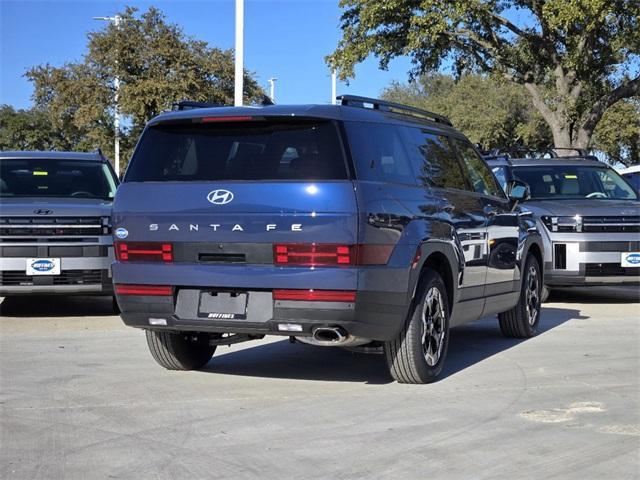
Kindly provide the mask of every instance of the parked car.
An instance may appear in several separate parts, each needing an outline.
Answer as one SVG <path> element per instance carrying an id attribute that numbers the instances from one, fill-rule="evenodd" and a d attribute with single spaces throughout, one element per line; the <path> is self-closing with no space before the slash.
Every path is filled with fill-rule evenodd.
<path id="1" fill-rule="evenodd" d="M 504 156 L 486 159 L 503 187 L 516 178 L 530 185 L 531 198 L 522 205 L 539 218 L 540 229 L 543 233 L 545 255 L 544 282 L 546 287 L 543 297 L 547 295 L 550 288 L 562 286 L 640 285 L 640 203 L 637 192 L 613 169 L 593 157 L 573 157 L 512 159 Z"/>
<path id="2" fill-rule="evenodd" d="M 88 153 L 64 152 L 0 151 L 0 296 L 42 294 L 114 295 L 110 267 L 113 260 L 113 244 L 110 219 L 112 203 L 118 182 L 110 163 L 100 152 Z"/>
<path id="3" fill-rule="evenodd" d="M 292 336 L 301 342 L 324 346 L 383 345 L 391 375 L 400 382 L 421 383 L 433 381 L 442 369 L 449 340 L 449 328 L 497 313 L 505 335 L 524 338 L 535 334 L 539 321 L 543 246 L 531 214 L 520 214 L 514 203 L 526 196 L 526 186 L 512 181 L 509 200 L 471 143 L 442 116 L 397 104 L 344 95 L 337 106 L 322 105 L 204 108 L 165 113 L 148 122 L 114 201 L 116 252 L 113 281 L 125 324 L 144 329 L 153 359 L 168 370 L 200 369 L 210 360 L 217 346 L 272 335 Z"/>
<path id="4" fill-rule="evenodd" d="M 618 173 L 625 179 L 634 187 L 637 192 L 640 192 L 640 165 L 635 165 L 619 170 Z"/>

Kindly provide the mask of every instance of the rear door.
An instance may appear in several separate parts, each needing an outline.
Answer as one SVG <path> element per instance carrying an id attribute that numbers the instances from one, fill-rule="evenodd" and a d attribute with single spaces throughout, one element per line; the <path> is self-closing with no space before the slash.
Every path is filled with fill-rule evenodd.
<path id="1" fill-rule="evenodd" d="M 469 190 L 466 177 L 448 136 L 422 129 L 412 128 L 411 133 L 421 155 L 420 162 L 420 180 L 433 188 L 433 196 L 438 198 L 440 205 L 439 214 L 441 221 L 450 225 L 455 233 L 454 238 L 464 258 L 464 266 L 459 301 L 466 302 L 464 308 L 457 312 L 454 323 L 461 323 L 478 318 L 484 306 L 484 286 L 486 279 L 486 256 L 487 252 L 486 231 L 486 223 L 482 200 Z"/>

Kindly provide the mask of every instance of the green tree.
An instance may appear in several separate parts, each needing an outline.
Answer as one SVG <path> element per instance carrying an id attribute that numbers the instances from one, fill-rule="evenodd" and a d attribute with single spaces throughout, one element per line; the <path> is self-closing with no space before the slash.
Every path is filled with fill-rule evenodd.
<path id="1" fill-rule="evenodd" d="M 523 147 L 537 150 L 547 148 L 553 144 L 551 134 L 543 119 L 531 106 L 530 98 L 521 86 L 475 74 L 465 74 L 456 82 L 452 77 L 440 74 L 430 76 L 420 76 L 413 82 L 406 84 L 394 83 L 388 88 L 384 90 L 382 96 L 386 99 L 415 106 L 440 113 L 450 118 L 456 127 L 465 133 L 473 143 L 478 143 L 485 149 L 504 147 Z"/>
<path id="2" fill-rule="evenodd" d="M 65 141 L 52 126 L 46 113 L 40 110 L 35 109 L 23 110 L 16 110 L 12 107 L 8 105 L 0 105 L 0 151 L 13 150 L 42 150 L 63 149 L 67 146 Z"/>
<path id="3" fill-rule="evenodd" d="M 32 68 L 25 74 L 34 86 L 33 98 L 36 108 L 47 112 L 54 126 L 65 136 L 76 141 L 71 143 L 74 148 L 82 149 L 100 147 L 108 156 L 113 156 L 113 113 L 116 75 L 120 80 L 118 107 L 125 118 L 121 136 L 122 159 L 128 158 L 137 138 L 149 119 L 170 108 L 174 102 L 185 99 L 232 105 L 234 85 L 233 51 L 210 47 L 207 43 L 186 36 L 178 26 L 168 22 L 160 10 L 152 7 L 141 15 L 135 8 L 128 7 L 119 15 L 122 20 L 118 26 L 110 24 L 103 29 L 88 35 L 88 51 L 81 62 L 55 67 L 47 64 Z M 245 72 L 244 95 L 247 103 L 260 98 L 263 92 L 250 72 Z"/>
<path id="4" fill-rule="evenodd" d="M 593 148 L 606 154 L 611 164 L 618 162 L 628 165 L 640 163 L 640 98 L 627 99 L 617 103 L 606 111 L 596 129 L 594 135 Z"/>
<path id="5" fill-rule="evenodd" d="M 372 54 L 379 58 L 381 68 L 387 68 L 390 60 L 399 55 L 409 55 L 415 66 L 413 76 L 438 69 L 444 60 L 451 60 L 458 73 L 468 70 L 485 72 L 524 86 L 536 108 L 551 130 L 555 147 L 589 147 L 596 127 L 607 109 L 621 100 L 640 94 L 640 82 L 637 67 L 640 50 L 640 1 L 630 0 L 341 0 L 343 37 L 334 53 L 327 58 L 330 65 L 338 70 L 342 79 L 353 76 L 355 65 Z"/>

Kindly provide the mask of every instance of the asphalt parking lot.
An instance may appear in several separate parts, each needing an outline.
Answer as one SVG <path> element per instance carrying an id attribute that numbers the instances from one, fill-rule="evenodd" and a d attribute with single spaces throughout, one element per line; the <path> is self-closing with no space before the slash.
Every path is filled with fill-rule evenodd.
<path id="1" fill-rule="evenodd" d="M 612 289 L 606 291 L 560 292 L 544 306 L 541 335 L 522 342 L 501 337 L 495 318 L 453 330 L 448 362 L 441 380 L 426 386 L 399 385 L 389 380 L 383 357 L 297 344 L 278 338 L 220 348 L 204 372 L 167 372 L 154 363 L 147 350 L 143 332 L 123 327 L 118 317 L 109 314 L 110 300 L 97 298 L 8 298 L 0 306 L 0 477 L 6 479 L 169 478 L 330 478 L 511 478 L 639 478 L 640 472 L 640 309 L 637 292 Z"/>

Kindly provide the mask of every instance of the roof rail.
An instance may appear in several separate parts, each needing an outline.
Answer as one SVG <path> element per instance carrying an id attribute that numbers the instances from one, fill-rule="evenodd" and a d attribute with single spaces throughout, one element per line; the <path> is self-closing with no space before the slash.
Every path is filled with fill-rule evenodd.
<path id="1" fill-rule="evenodd" d="M 172 104 L 172 109 L 180 111 L 183 110 L 188 110 L 200 108 L 207 108 L 222 107 L 223 105 L 218 104 L 214 103 L 194 101 L 186 100 L 181 100 L 183 101 L 176 102 Z"/>
<path id="2" fill-rule="evenodd" d="M 485 159 L 501 157 L 514 158 L 581 158 L 593 160 L 599 160 L 593 155 L 588 153 L 588 149 L 567 147 L 547 147 L 538 150 L 524 147 L 512 146 L 513 147 L 497 148 L 482 152 Z M 559 150 L 572 151 L 576 153 L 575 155 L 568 155 L 560 157 L 557 151 Z"/>
<path id="3" fill-rule="evenodd" d="M 401 104 L 378 99 L 351 95 L 342 95 L 335 98 L 340 101 L 342 106 L 348 106 L 364 108 L 370 108 L 365 105 L 370 105 L 372 109 L 391 112 L 430 120 L 450 126 L 453 126 L 451 121 L 446 117 L 432 112 Z"/>

